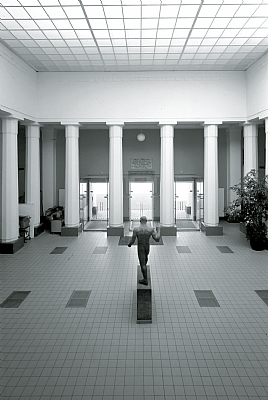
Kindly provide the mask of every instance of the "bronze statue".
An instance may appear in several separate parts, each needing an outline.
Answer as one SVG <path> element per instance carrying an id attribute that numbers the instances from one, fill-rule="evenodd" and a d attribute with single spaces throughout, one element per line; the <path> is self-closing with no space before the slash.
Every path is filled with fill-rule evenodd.
<path id="1" fill-rule="evenodd" d="M 149 242 L 151 235 L 155 241 L 159 243 L 160 237 L 160 228 L 156 226 L 156 230 L 153 228 L 147 226 L 147 219 L 145 215 L 140 218 L 140 227 L 134 228 L 132 237 L 128 244 L 128 247 L 132 247 L 137 237 L 138 241 L 138 256 L 141 269 L 143 276 L 143 280 L 139 280 L 140 284 L 148 285 L 147 274 L 147 264 L 150 247 Z"/>

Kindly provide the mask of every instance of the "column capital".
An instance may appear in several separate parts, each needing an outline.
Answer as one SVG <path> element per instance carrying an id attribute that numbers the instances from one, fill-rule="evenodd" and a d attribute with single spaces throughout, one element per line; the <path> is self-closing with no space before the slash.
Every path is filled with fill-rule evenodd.
<path id="1" fill-rule="evenodd" d="M 42 141 L 47 140 L 56 140 L 57 136 L 57 132 L 55 128 L 53 126 L 45 125 L 42 130 Z"/>
<path id="2" fill-rule="evenodd" d="M 64 123 L 66 122 L 61 122 L 61 125 L 66 127 L 67 126 L 76 126 L 80 127 L 81 125 L 79 122 L 75 121 L 69 121 L 71 122 L 66 123 L 68 122 Z"/>
<path id="3" fill-rule="evenodd" d="M 256 137 L 258 134 L 258 124 L 245 124 L 243 127 L 243 136 L 246 137 Z"/>
<path id="4" fill-rule="evenodd" d="M 163 138 L 173 138 L 174 136 L 174 125 L 164 125 L 160 127 L 160 137 Z"/>
<path id="5" fill-rule="evenodd" d="M 206 126 L 214 125 L 215 126 L 222 125 L 222 120 L 206 120 L 208 121 L 204 121 L 203 125 Z"/>
<path id="6" fill-rule="evenodd" d="M 65 125 L 65 137 L 67 138 L 71 138 L 71 137 L 75 138 L 79 138 L 79 126 L 81 125 Z"/>
<path id="7" fill-rule="evenodd" d="M 159 121 L 158 125 L 161 127 L 164 126 L 173 126 L 173 127 L 177 125 L 177 121 L 175 120 L 169 120 L 165 121 L 161 120 L 163 121 Z"/>
<path id="8" fill-rule="evenodd" d="M 109 127 L 109 138 L 113 138 L 117 137 L 122 138 L 123 136 L 123 126 L 121 125 L 112 125 L 110 126 Z"/>
<path id="9" fill-rule="evenodd" d="M 124 122 L 122 121 L 117 120 L 119 121 L 107 122 L 106 123 L 106 124 L 108 127 L 117 126 L 123 127 L 124 126 Z"/>
<path id="10" fill-rule="evenodd" d="M 6 117 L 3 117 L 2 120 L 2 134 L 13 134 L 17 135 L 18 131 L 18 119 L 10 116 Z"/>
<path id="11" fill-rule="evenodd" d="M 204 125 L 204 137 L 218 137 L 218 125 Z"/>
<path id="12" fill-rule="evenodd" d="M 40 137 L 40 126 L 38 125 L 34 125 L 34 124 L 32 125 L 26 125 L 26 129 L 25 136 L 27 138 L 34 138 L 39 139 Z"/>

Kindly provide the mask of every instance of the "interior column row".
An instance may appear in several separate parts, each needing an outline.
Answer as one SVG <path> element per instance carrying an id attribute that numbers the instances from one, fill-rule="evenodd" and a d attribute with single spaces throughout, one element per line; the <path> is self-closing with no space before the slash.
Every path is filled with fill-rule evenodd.
<path id="1" fill-rule="evenodd" d="M 1 243 L 17 241 L 19 234 L 18 177 L 18 151 L 17 147 L 18 119 L 11 117 L 4 117 L 2 121 L 2 143 L 1 230 Z M 122 149 L 123 123 L 109 126 L 109 202 L 110 217 L 108 234 L 121 234 L 123 227 L 123 164 Z M 160 224 L 163 230 L 163 234 L 175 235 L 174 215 L 174 124 L 160 125 L 161 146 L 160 189 Z M 218 214 L 218 125 L 204 125 L 204 226 L 218 226 L 219 219 Z M 65 125 L 66 151 L 65 174 L 65 222 L 66 228 L 73 228 L 79 225 L 79 124 Z M 36 123 L 26 125 L 26 203 L 34 203 L 34 214 L 31 221 L 36 228 L 40 223 L 40 125 Z M 42 175 L 43 207 L 44 211 L 56 204 L 56 131 L 51 127 L 47 126 L 42 129 Z M 251 124 L 244 124 L 244 175 L 252 169 L 257 169 L 258 162 L 257 151 L 258 138 L 257 133 L 257 125 Z M 237 159 L 239 144 L 239 130 L 237 126 L 230 129 L 227 144 L 229 148 L 229 155 L 227 176 L 228 184 L 236 183 L 241 176 L 237 167 L 242 161 Z M 266 150 L 268 147 L 268 119 L 265 120 Z M 266 151 L 266 174 L 268 174 L 268 151 Z"/>

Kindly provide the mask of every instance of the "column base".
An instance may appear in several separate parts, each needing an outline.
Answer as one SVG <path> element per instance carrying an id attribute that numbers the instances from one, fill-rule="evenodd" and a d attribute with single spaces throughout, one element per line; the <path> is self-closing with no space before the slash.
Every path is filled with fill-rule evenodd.
<path id="1" fill-rule="evenodd" d="M 117 227 L 108 226 L 107 229 L 107 236 L 124 236 L 124 225 Z"/>
<path id="2" fill-rule="evenodd" d="M 221 226 L 206 226 L 202 221 L 201 226 L 201 231 L 207 236 L 223 236 L 223 227 Z"/>
<path id="3" fill-rule="evenodd" d="M 63 226 L 61 229 L 61 236 L 79 236 L 82 232 L 82 225 L 81 223 L 77 226 L 73 227 L 69 227 Z"/>
<path id="4" fill-rule="evenodd" d="M 40 234 L 44 232 L 44 224 L 40 223 L 41 224 L 35 227 L 34 228 L 34 237 L 36 237 L 40 235 Z"/>
<path id="5" fill-rule="evenodd" d="M 161 223 L 160 225 L 160 230 L 161 236 L 177 236 L 177 227 L 175 226 L 165 227 L 167 226 L 161 226 Z"/>
<path id="6" fill-rule="evenodd" d="M 20 250 L 23 246 L 24 248 L 24 237 L 20 237 L 16 240 L 11 242 L 0 243 L 0 254 L 13 254 Z"/>

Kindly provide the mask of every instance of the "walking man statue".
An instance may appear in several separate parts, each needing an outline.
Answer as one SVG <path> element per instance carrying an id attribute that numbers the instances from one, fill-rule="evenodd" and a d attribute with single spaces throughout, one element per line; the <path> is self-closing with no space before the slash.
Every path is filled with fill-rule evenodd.
<path id="1" fill-rule="evenodd" d="M 150 249 L 149 240 L 151 235 L 155 241 L 159 243 L 160 237 L 160 228 L 156 226 L 156 230 L 148 226 L 147 225 L 147 219 L 145 215 L 140 218 L 140 227 L 134 228 L 132 237 L 127 246 L 130 247 L 134 244 L 137 236 L 138 242 L 138 256 L 141 269 L 143 276 L 143 280 L 139 280 L 140 284 L 148 285 L 147 274 L 147 265 L 148 257 Z"/>

